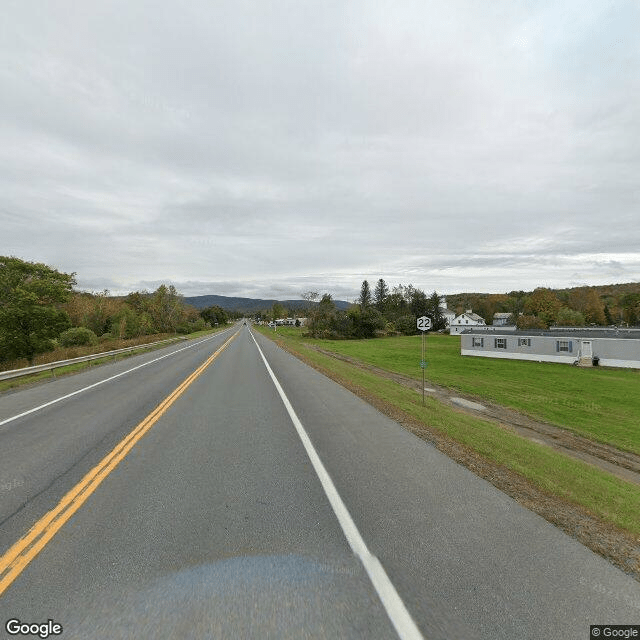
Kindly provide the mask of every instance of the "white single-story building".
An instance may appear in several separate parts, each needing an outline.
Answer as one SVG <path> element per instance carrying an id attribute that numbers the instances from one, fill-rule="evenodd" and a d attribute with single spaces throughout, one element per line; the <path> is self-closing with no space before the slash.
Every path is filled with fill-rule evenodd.
<path id="1" fill-rule="evenodd" d="M 450 322 L 450 335 L 459 335 L 464 331 L 475 326 L 486 326 L 485 320 L 481 317 L 470 310 L 468 310 L 457 316 Z"/>
<path id="2" fill-rule="evenodd" d="M 306 324 L 307 318 L 295 318 L 290 317 L 286 318 L 280 318 L 275 320 L 275 326 L 295 326 L 297 320 L 300 326 L 304 326 Z"/>
<path id="3" fill-rule="evenodd" d="M 604 329 L 596 331 L 579 328 L 543 331 L 536 330 L 522 331 L 495 330 L 489 333 L 471 328 L 461 334 L 461 355 L 472 356 L 553 362 L 587 366 L 594 365 L 631 368 L 640 368 L 640 330 Z"/>

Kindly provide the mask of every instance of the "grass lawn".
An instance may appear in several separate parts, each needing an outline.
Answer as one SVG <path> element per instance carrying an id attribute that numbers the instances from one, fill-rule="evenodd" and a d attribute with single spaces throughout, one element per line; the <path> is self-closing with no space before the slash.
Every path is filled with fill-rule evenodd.
<path id="1" fill-rule="evenodd" d="M 265 335 L 282 340 L 298 353 L 341 379 L 357 386 L 393 405 L 432 428 L 467 446 L 487 459 L 516 472 L 544 491 L 584 507 L 601 519 L 636 535 L 640 535 L 640 487 L 624 481 L 594 467 L 509 432 L 488 421 L 458 412 L 429 397 L 424 408 L 419 394 L 392 381 L 307 348 L 307 342 L 358 358 L 384 368 L 420 378 L 420 338 L 409 337 L 348 342 L 309 340 L 302 337 L 300 329 L 278 328 L 277 332 L 260 327 Z M 480 394 L 493 385 L 484 380 L 474 381 L 475 376 L 492 379 L 495 385 L 499 382 L 502 369 L 490 367 L 495 364 L 548 366 L 535 363 L 502 362 L 478 360 L 479 369 L 464 375 L 466 363 L 473 359 L 457 357 L 462 363 L 436 377 L 433 371 L 456 360 L 454 347 L 457 340 L 449 336 L 439 336 L 429 340 L 431 378 L 440 385 L 456 379 L 461 388 Z M 528 376 L 520 371 L 512 377 L 526 381 L 531 377 L 536 381 L 530 393 L 543 393 L 544 373 Z M 564 366 L 571 380 L 578 379 L 583 371 Z M 612 385 L 617 384 L 617 371 L 604 372 L 597 370 L 597 376 L 611 374 Z M 552 389 L 549 393 L 560 395 L 551 377 L 546 384 Z M 515 390 L 502 396 L 491 396 L 498 401 L 516 395 Z M 563 370 L 557 373 L 553 364 L 549 369 L 560 379 Z"/>
<path id="2" fill-rule="evenodd" d="M 580 368 L 559 364 L 460 356 L 460 337 L 436 334 L 426 336 L 427 363 L 426 379 L 448 388 L 470 394 L 522 412 L 532 417 L 555 424 L 591 439 L 607 443 L 624 450 L 640 454 L 640 371 L 627 369 Z M 372 340 L 335 341 L 302 338 L 302 330 L 285 328 L 286 335 L 291 339 L 316 345 L 324 349 L 353 357 L 386 370 L 401 373 L 421 381 L 422 374 L 419 367 L 421 352 L 421 336 L 383 338 Z"/>

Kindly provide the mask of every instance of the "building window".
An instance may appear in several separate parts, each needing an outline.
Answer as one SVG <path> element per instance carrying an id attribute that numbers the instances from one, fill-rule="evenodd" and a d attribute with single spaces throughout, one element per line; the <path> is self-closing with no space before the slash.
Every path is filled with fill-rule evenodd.
<path id="1" fill-rule="evenodd" d="M 559 352 L 572 352 L 572 341 L 564 340 L 557 340 L 556 343 L 556 351 Z"/>
<path id="2" fill-rule="evenodd" d="M 506 349 L 507 347 L 507 339 L 505 338 L 495 338 L 495 348 L 498 349 Z"/>
<path id="3" fill-rule="evenodd" d="M 472 346 L 475 347 L 483 347 L 484 341 L 484 339 L 479 337 L 473 337 L 472 340 Z"/>
<path id="4" fill-rule="evenodd" d="M 531 339 L 529 338 L 519 338 L 518 341 L 518 346 L 521 347 L 530 347 L 531 345 Z"/>

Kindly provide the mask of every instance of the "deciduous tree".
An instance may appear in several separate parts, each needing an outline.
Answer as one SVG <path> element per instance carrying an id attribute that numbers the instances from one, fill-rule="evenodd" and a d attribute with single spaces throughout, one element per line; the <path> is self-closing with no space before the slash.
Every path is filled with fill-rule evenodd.
<path id="1" fill-rule="evenodd" d="M 0 358 L 8 360 L 26 357 L 32 362 L 36 354 L 53 348 L 52 340 L 70 326 L 69 315 L 59 307 L 68 299 L 75 281 L 74 274 L 62 273 L 44 264 L 25 261 L 15 257 L 0 257 Z"/>
<path id="2" fill-rule="evenodd" d="M 562 307 L 558 312 L 556 318 L 556 324 L 560 326 L 575 327 L 581 327 L 585 326 L 585 319 L 582 313 L 573 309 L 566 307 Z"/>
<path id="3" fill-rule="evenodd" d="M 554 292 L 546 288 L 537 288 L 527 299 L 524 306 L 524 310 L 526 314 L 531 314 L 537 317 L 545 329 L 556 322 L 556 314 L 560 308 L 561 304 Z"/>

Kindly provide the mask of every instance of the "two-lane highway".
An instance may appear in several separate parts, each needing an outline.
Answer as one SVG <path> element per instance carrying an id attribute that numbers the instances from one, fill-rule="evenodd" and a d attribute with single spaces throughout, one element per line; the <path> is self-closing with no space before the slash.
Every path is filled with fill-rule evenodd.
<path id="1" fill-rule="evenodd" d="M 237 328 L 132 371 L 128 370 L 165 354 L 157 352 L 0 397 L 0 422 L 117 374 L 123 375 L 0 426 L 0 554 L 0 582 L 15 567 L 15 575 L 0 598 L 0 625 L 10 619 L 38 623 L 52 619 L 63 626 L 63 638 L 409 638 L 589 638 L 589 624 L 637 622 L 640 618 L 640 587 L 635 581 L 344 390 L 246 327 Z"/>

